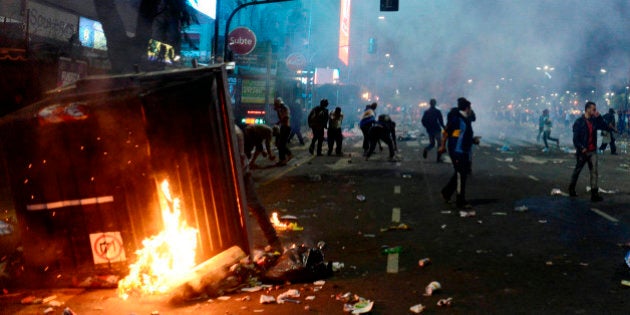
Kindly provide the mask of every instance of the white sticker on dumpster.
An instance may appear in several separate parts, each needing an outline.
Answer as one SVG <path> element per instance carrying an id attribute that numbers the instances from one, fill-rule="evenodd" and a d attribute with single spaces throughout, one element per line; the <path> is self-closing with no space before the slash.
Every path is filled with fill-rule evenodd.
<path id="1" fill-rule="evenodd" d="M 126 259 L 122 238 L 120 232 L 103 232 L 101 233 L 96 233 L 90 234 L 90 240 L 94 263 L 97 264 L 117 262 L 125 261 Z"/>

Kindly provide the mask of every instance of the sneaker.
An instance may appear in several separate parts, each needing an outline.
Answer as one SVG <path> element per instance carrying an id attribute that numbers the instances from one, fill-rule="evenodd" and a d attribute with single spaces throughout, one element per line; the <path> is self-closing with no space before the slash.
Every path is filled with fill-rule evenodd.
<path id="1" fill-rule="evenodd" d="M 428 153 L 427 149 L 424 149 L 423 151 L 423 155 L 422 155 L 424 159 L 426 159 L 428 154 Z"/>
<path id="2" fill-rule="evenodd" d="M 309 146 L 309 150 L 308 150 L 311 155 L 315 154 L 314 153 L 314 148 L 310 147 Z"/>
<path id="3" fill-rule="evenodd" d="M 292 154 L 288 154 L 286 160 L 286 162 L 290 161 L 293 157 L 293 155 Z"/>
<path id="4" fill-rule="evenodd" d="M 282 160 L 278 162 L 274 165 L 277 166 L 285 166 L 287 165 L 287 161 L 286 160 Z"/>
<path id="5" fill-rule="evenodd" d="M 603 201 L 603 198 L 598 194 L 592 194 L 591 197 L 591 201 L 594 202 L 598 202 Z"/>
<path id="6" fill-rule="evenodd" d="M 549 148 L 546 148 L 542 149 L 542 152 L 546 153 L 549 152 Z"/>

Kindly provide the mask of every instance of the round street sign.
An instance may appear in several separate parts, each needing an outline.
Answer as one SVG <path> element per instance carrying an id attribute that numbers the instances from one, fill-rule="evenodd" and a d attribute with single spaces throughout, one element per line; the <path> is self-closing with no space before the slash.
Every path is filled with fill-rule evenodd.
<path id="1" fill-rule="evenodd" d="M 254 32 L 250 29 L 246 27 L 238 27 L 231 31 L 228 36 L 229 42 L 228 46 L 231 51 L 236 54 L 246 55 L 250 53 L 255 48 L 256 44 L 256 36 Z"/>
<path id="2" fill-rule="evenodd" d="M 292 53 L 286 58 L 285 62 L 288 68 L 293 71 L 297 71 L 303 69 L 306 65 L 307 63 L 306 58 L 303 54 L 299 53 Z"/>

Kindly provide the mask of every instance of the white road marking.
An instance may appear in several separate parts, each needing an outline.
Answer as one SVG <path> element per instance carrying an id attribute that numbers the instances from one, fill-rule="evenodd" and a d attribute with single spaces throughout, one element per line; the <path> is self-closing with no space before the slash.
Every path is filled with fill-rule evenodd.
<path id="1" fill-rule="evenodd" d="M 515 166 L 510 164 L 510 165 L 507 166 L 514 170 L 518 170 L 518 167 Z"/>
<path id="2" fill-rule="evenodd" d="M 529 175 L 528 177 L 533 180 L 535 181 L 539 181 L 540 180 L 536 177 L 532 175 Z"/>
<path id="3" fill-rule="evenodd" d="M 614 223 L 620 222 L 619 221 L 619 220 L 598 209 L 594 208 L 591 208 L 592 211 L 598 214 L 608 220 Z"/>
<path id="4" fill-rule="evenodd" d="M 396 207 L 392 209 L 392 222 L 398 223 L 400 222 L 401 210 L 401 209 Z"/>
<path id="5" fill-rule="evenodd" d="M 401 192 L 401 186 L 397 185 L 395 186 L 394 187 L 394 194 L 400 194 Z"/>
<path id="6" fill-rule="evenodd" d="M 387 268 L 386 266 L 387 273 L 398 273 L 399 258 L 399 254 L 397 253 L 391 253 L 393 254 L 388 254 L 387 261 Z"/>

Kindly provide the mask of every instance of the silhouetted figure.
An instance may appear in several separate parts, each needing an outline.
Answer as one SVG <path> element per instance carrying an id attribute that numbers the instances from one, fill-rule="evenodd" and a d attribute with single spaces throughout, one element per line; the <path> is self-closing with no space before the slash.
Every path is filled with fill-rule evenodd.
<path id="1" fill-rule="evenodd" d="M 424 148 L 423 153 L 423 158 L 426 159 L 429 151 L 436 146 L 436 141 L 439 145 L 441 142 L 441 133 L 444 128 L 443 116 L 440 110 L 436 108 L 436 100 L 431 98 L 430 103 L 430 108 L 426 110 L 423 114 L 421 121 L 427 132 L 429 139 L 429 145 Z M 441 163 L 441 154 L 438 150 L 436 162 Z"/>

